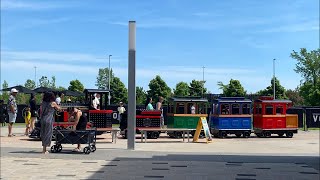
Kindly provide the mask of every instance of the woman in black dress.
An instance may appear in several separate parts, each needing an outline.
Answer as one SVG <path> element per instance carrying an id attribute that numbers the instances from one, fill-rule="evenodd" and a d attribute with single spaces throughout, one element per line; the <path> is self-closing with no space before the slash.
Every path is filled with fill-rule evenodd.
<path id="1" fill-rule="evenodd" d="M 29 102 L 29 105 L 31 113 L 31 119 L 30 132 L 32 132 L 35 126 L 35 121 L 36 121 L 38 116 L 38 112 L 36 108 L 36 102 L 35 95 L 33 94 L 31 94 Z"/>

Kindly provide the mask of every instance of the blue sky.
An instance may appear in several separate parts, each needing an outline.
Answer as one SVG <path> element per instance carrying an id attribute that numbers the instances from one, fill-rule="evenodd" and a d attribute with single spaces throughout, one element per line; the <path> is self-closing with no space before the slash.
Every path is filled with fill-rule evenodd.
<path id="1" fill-rule="evenodd" d="M 189 82 L 193 79 L 202 80 L 202 66 L 206 66 L 205 73 L 206 86 L 211 93 L 221 93 L 217 86 L 218 80 L 227 83 L 231 78 L 240 80 L 246 90 L 253 93 L 269 85 L 272 74 L 272 60 L 276 58 L 276 74 L 282 85 L 289 89 L 298 87 L 301 76 L 293 71 L 296 61 L 290 58 L 290 53 L 303 47 L 311 50 L 319 47 L 319 0 L 230 0 L 226 1 L 210 0 L 197 1 L 193 0 L 172 0 L 106 1 L 102 0 L 82 1 L 42 1 L 1 0 L 1 83 L 5 80 L 11 85 L 23 84 L 28 79 L 34 79 L 34 66 L 37 66 L 37 77 L 44 76 L 56 76 L 56 85 L 68 87 L 70 80 L 79 79 L 88 88 L 94 88 L 99 68 L 108 67 L 108 55 L 112 53 L 111 66 L 116 74 L 127 86 L 128 48 L 128 20 L 135 20 L 137 28 L 136 42 L 137 52 L 137 85 L 148 89 L 148 82 L 158 74 L 164 79 L 172 89 L 178 81 Z"/>

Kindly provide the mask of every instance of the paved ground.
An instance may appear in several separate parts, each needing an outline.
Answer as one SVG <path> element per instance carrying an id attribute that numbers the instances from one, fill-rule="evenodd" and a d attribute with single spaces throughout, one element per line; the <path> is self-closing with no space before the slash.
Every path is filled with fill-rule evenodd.
<path id="1" fill-rule="evenodd" d="M 60 153 L 53 153 L 46 155 L 41 155 L 41 142 L 29 139 L 28 137 L 22 136 L 23 128 L 16 129 L 16 137 L 10 138 L 5 136 L 7 132 L 6 128 L 0 128 L 1 140 L 1 179 L 122 179 L 217 179 L 319 179 L 319 131 L 300 132 L 291 139 L 285 138 L 278 138 L 262 139 L 253 137 L 249 139 L 238 138 L 218 139 L 214 139 L 213 143 L 207 144 L 202 139 L 200 143 L 183 143 L 181 139 L 174 139 L 166 138 L 163 133 L 163 137 L 157 140 L 151 140 L 147 143 L 140 143 L 140 139 L 136 138 L 136 151 L 130 151 L 126 150 L 126 140 L 122 139 L 118 139 L 117 144 L 110 143 L 111 137 L 108 133 L 99 137 L 97 144 L 97 151 L 88 155 L 70 152 L 75 145 L 63 145 L 63 151 Z"/>

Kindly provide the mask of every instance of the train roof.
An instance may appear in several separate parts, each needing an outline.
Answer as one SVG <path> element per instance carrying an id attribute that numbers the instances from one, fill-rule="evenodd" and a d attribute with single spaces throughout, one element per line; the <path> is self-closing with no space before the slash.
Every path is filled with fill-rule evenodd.
<path id="1" fill-rule="evenodd" d="M 244 98 L 246 97 L 221 97 L 215 100 L 213 100 L 213 102 L 224 103 L 233 103 L 237 102 L 246 103 L 251 103 L 253 102 L 249 99 Z"/>
<path id="2" fill-rule="evenodd" d="M 111 90 L 105 89 L 86 89 L 85 88 L 84 93 L 108 93 L 110 91 L 111 93 Z"/>
<path id="3" fill-rule="evenodd" d="M 196 96 L 198 97 L 173 97 L 169 99 L 170 101 L 179 102 L 208 102 L 208 100 L 204 98 L 200 97 Z"/>
<path id="4" fill-rule="evenodd" d="M 292 101 L 290 100 L 277 99 L 271 100 L 263 100 L 259 99 L 254 101 L 256 102 L 271 103 L 292 103 Z"/>

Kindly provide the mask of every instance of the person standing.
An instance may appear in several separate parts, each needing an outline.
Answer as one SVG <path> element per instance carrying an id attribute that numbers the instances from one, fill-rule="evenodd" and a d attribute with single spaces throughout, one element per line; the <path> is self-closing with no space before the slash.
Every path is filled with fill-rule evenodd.
<path id="1" fill-rule="evenodd" d="M 191 113 L 192 114 L 196 114 L 196 111 L 195 104 L 192 104 L 191 109 L 190 107 Z"/>
<path id="2" fill-rule="evenodd" d="M 18 109 L 17 110 L 16 97 L 18 92 L 19 91 L 14 88 L 12 88 L 10 92 L 11 94 L 8 100 L 7 107 L 9 119 L 8 118 L 9 123 L 8 128 L 8 137 L 10 137 L 15 136 L 12 133 L 13 124 L 15 123 L 17 115 Z"/>
<path id="3" fill-rule="evenodd" d="M 126 110 L 124 106 L 123 108 L 123 102 L 120 102 L 119 104 L 119 108 L 118 106 L 117 110 L 119 114 L 118 115 L 118 119 L 120 123 L 122 119 L 122 115 Z"/>
<path id="4" fill-rule="evenodd" d="M 146 101 L 145 106 L 146 110 L 154 110 L 153 106 L 152 105 L 152 98 L 148 97 Z"/>
<path id="5" fill-rule="evenodd" d="M 61 108 L 56 104 L 55 99 L 56 99 L 53 93 L 51 92 L 46 92 L 43 97 L 43 100 L 41 106 L 41 113 L 40 117 L 41 121 L 41 128 L 40 135 L 42 142 L 43 151 L 41 152 L 44 154 L 48 154 L 49 152 L 45 149 L 48 147 L 50 147 L 53 133 L 53 127 L 54 115 L 55 109 L 57 110 L 61 110 Z"/>
<path id="6" fill-rule="evenodd" d="M 156 105 L 156 110 L 160 110 L 161 111 L 160 124 L 163 129 L 164 126 L 164 121 L 163 112 L 163 108 L 162 104 L 164 99 L 163 98 L 162 96 L 159 96 L 159 100 Z"/>
<path id="7" fill-rule="evenodd" d="M 59 105 L 60 107 L 61 103 L 61 92 L 57 92 L 57 96 L 55 101 L 57 105 Z"/>
<path id="8" fill-rule="evenodd" d="M 28 136 L 28 135 L 31 131 L 30 132 L 31 117 L 30 107 L 27 107 L 25 112 L 24 115 L 25 123 L 26 127 L 25 131 L 25 135 Z"/>
<path id="9" fill-rule="evenodd" d="M 93 103 L 93 108 L 96 109 L 98 109 L 98 105 L 100 105 L 100 100 L 99 102 L 100 98 L 100 94 L 96 94 L 94 99 L 93 100 L 92 105 Z"/>
<path id="10" fill-rule="evenodd" d="M 38 116 L 38 112 L 36 108 L 36 102 L 35 95 L 33 94 L 31 94 L 29 102 L 29 104 L 31 115 L 30 130 L 32 132 L 35 126 L 35 121 L 36 121 Z"/>
<path id="11" fill-rule="evenodd" d="M 3 104 L 4 104 L 4 101 L 2 100 L 0 100 L 0 121 L 2 126 L 5 126 L 6 124 L 7 109 L 6 108 Z"/>

